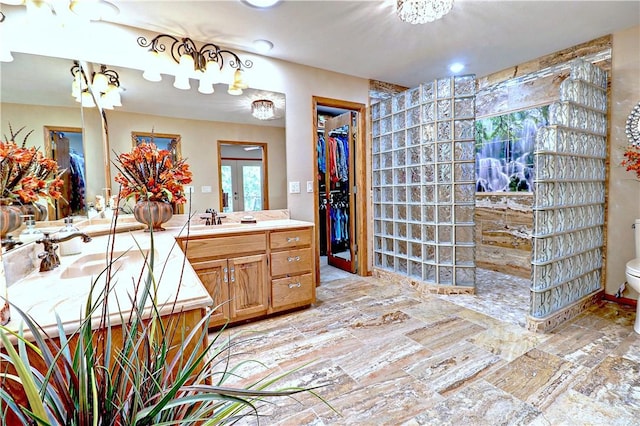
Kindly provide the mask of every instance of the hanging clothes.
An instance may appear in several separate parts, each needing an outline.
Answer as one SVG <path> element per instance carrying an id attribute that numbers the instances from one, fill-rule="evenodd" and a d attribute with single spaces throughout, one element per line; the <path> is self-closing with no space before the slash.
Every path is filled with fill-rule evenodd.
<path id="1" fill-rule="evenodd" d="M 69 201 L 69 205 L 73 213 L 85 210 L 85 193 L 86 185 L 84 163 L 84 157 L 73 149 L 70 149 L 69 154 L 70 159 L 69 163 L 70 167 L 70 176 L 71 192 Z"/>
<path id="2" fill-rule="evenodd" d="M 324 135 L 318 135 L 317 150 L 318 165 L 318 169 L 320 173 L 326 173 L 326 145 Z"/>

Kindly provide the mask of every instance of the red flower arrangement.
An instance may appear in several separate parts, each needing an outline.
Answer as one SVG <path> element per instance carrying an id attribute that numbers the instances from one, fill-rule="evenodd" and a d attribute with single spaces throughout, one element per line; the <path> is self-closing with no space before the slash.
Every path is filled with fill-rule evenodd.
<path id="1" fill-rule="evenodd" d="M 622 166 L 626 167 L 626 171 L 632 171 L 636 174 L 636 178 L 640 180 L 640 147 L 633 144 L 629 144 L 625 150 L 624 155 L 624 159 L 621 164 Z"/>
<path id="2" fill-rule="evenodd" d="M 121 183 L 120 197 L 126 199 L 137 195 L 140 201 L 160 201 L 181 204 L 187 202 L 184 193 L 184 185 L 192 182 L 192 174 L 187 163 L 183 160 L 173 161 L 171 152 L 163 149 L 159 150 L 155 144 L 142 142 L 135 146 L 131 152 L 119 154 L 114 164 L 119 172 L 114 181 Z"/>
<path id="3" fill-rule="evenodd" d="M 61 197 L 61 189 L 64 183 L 60 177 L 65 170 L 58 170 L 58 165 L 55 160 L 47 158 L 35 147 L 26 147 L 26 141 L 33 131 L 27 132 L 21 144 L 16 143 L 15 139 L 25 127 L 21 127 L 15 134 L 9 124 L 11 138 L 4 137 L 6 141 L 0 141 L 0 198 L 6 198 L 22 204 L 32 203 L 43 197 L 50 201 Z"/>

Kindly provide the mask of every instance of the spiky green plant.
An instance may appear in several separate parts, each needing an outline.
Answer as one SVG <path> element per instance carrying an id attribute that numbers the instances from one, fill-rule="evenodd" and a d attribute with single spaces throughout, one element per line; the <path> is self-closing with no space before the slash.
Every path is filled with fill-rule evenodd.
<path id="1" fill-rule="evenodd" d="M 153 236 L 151 232 L 151 246 L 140 274 L 133 280 L 132 311 L 120 315 L 118 324 L 112 324 L 108 312 L 108 299 L 117 270 L 111 270 L 115 261 L 112 244 L 107 267 L 103 272 L 105 285 L 97 285 L 101 277 L 95 277 L 78 329 L 71 334 L 67 333 L 58 317 L 58 339 L 51 339 L 40 325 L 16 305 L 12 305 L 13 312 L 19 314 L 32 338 L 28 338 L 22 331 L 16 333 L 4 327 L 0 328 L 0 339 L 7 352 L 1 355 L 0 414 L 4 425 L 12 415 L 13 421 L 28 425 L 118 426 L 123 425 L 211 425 L 232 423 L 245 416 L 259 416 L 258 403 L 273 397 L 294 395 L 300 392 L 309 392 L 319 397 L 313 390 L 293 387 L 276 388 L 278 382 L 298 369 L 279 375 L 265 377 L 240 388 L 227 385 L 247 360 L 232 367 L 233 349 L 237 343 L 233 337 L 226 337 L 222 330 L 209 338 L 209 315 L 205 317 L 188 332 L 181 326 L 182 314 L 176 310 L 168 321 L 161 316 L 155 289 L 160 284 L 154 273 Z M 27 401 L 20 401 L 9 389 L 12 384 L 23 389 Z M 91 319 L 100 318 L 100 330 L 97 334 Z M 174 341 L 181 342 L 176 346 L 171 346 Z"/>

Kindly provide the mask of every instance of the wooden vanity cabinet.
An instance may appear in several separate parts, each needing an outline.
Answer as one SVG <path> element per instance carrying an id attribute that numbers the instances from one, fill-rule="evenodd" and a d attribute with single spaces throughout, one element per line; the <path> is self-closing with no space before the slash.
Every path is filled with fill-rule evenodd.
<path id="1" fill-rule="evenodd" d="M 311 227 L 270 232 L 271 282 L 271 291 L 272 297 L 271 312 L 276 312 L 308 305 L 315 301 L 315 282 L 314 275 L 315 269 L 313 243 L 314 239 Z"/>
<path id="2" fill-rule="evenodd" d="M 263 316 L 272 313 L 309 305 L 315 301 L 315 268 L 312 227 L 281 230 L 270 230 L 230 235 L 192 237 L 188 240 L 179 237 L 178 241 L 195 271 L 214 301 L 214 312 L 211 318 L 211 326 Z"/>

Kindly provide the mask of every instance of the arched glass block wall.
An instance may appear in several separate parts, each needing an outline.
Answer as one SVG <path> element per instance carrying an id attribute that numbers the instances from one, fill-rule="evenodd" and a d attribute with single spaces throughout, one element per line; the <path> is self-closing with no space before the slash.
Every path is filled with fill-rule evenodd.
<path id="1" fill-rule="evenodd" d="M 549 118 L 550 125 L 540 130 L 536 139 L 534 193 L 534 221 L 531 299 L 528 328 L 540 330 L 553 328 L 563 320 L 575 315 L 600 292 L 603 261 L 607 135 L 607 73 L 591 63 L 578 58 L 570 63 L 570 76 L 560 85 L 560 100 L 550 105 Z M 573 312 L 563 312 L 574 306 Z"/>
<path id="2" fill-rule="evenodd" d="M 372 136 L 373 144 L 372 173 L 374 233 L 374 266 L 435 286 L 462 287 L 472 292 L 475 285 L 474 232 L 475 186 L 475 75 L 440 78 L 372 105 Z"/>

